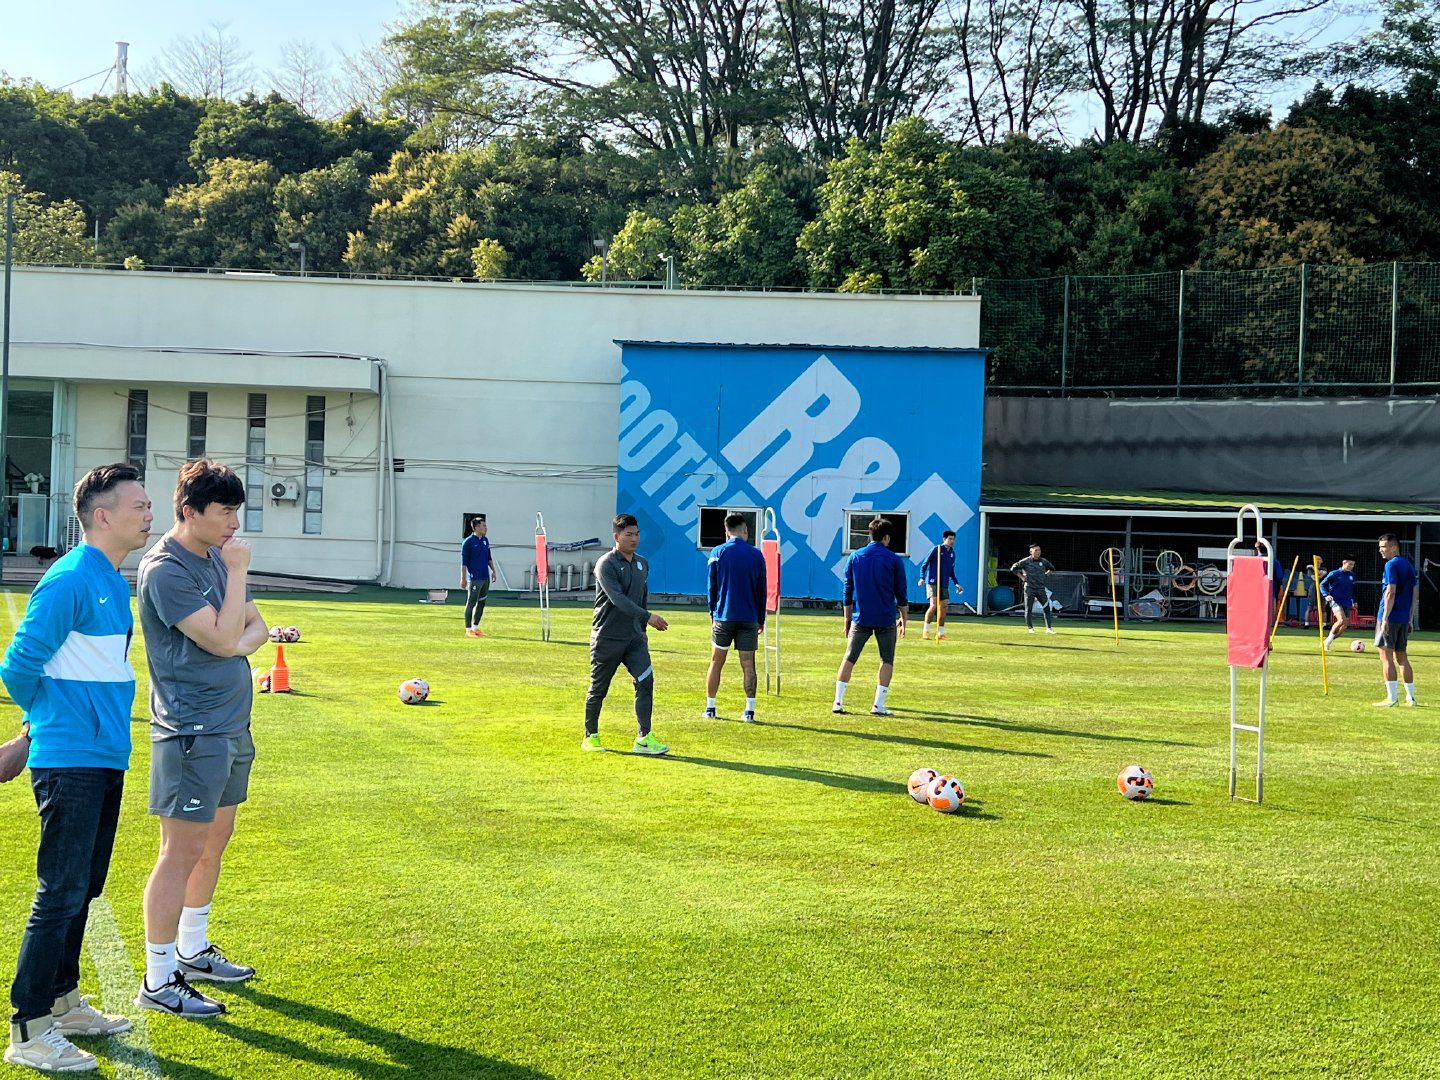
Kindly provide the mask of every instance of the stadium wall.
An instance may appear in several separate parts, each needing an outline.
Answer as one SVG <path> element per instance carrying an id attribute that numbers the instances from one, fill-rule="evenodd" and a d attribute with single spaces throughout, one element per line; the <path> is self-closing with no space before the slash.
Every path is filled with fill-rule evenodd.
<path id="1" fill-rule="evenodd" d="M 991 396 L 985 416 L 985 479 L 987 483 L 1123 490 L 1140 489 L 1275 495 L 1325 495 L 1339 499 L 1440 504 L 1440 401 L 1433 397 L 1280 401 L 1168 401 L 1137 399 L 1064 399 Z"/>
<path id="2" fill-rule="evenodd" d="M 853 346 L 974 349 L 980 336 L 978 298 L 646 290 L 277 277 L 252 274 L 177 274 L 22 267 L 15 275 L 12 371 L 19 377 L 52 381 L 67 401 L 52 484 L 57 532 L 62 532 L 67 485 L 79 469 L 127 456 L 127 391 L 148 389 L 147 481 L 162 514 L 187 447 L 185 413 L 190 389 L 210 393 L 206 453 L 244 469 L 247 394 L 267 393 L 266 468 L 277 476 L 304 476 L 305 400 L 322 394 L 326 408 L 323 522 L 320 536 L 302 533 L 304 506 L 265 499 L 255 561 L 257 570 L 367 581 L 376 575 L 377 534 L 395 539 L 381 551 L 380 575 L 403 587 L 455 587 L 462 514 L 485 512 L 504 579 L 518 589 L 533 558 L 534 513 L 543 510 L 553 541 L 605 536 L 615 506 L 622 339 L 750 343 L 821 341 Z M 381 453 L 382 404 L 389 409 L 393 442 Z M 398 463 L 392 479 L 379 469 L 382 456 Z"/>

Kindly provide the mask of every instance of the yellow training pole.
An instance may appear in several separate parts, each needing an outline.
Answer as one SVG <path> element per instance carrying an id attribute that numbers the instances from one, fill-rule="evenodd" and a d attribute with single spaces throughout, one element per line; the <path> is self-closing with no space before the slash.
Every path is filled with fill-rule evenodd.
<path id="1" fill-rule="evenodd" d="M 1116 587 L 1115 564 L 1115 549 L 1106 549 L 1106 558 L 1110 574 L 1110 587 L 1112 598 L 1112 613 L 1114 624 L 1115 645 L 1120 645 L 1120 639 L 1118 623 L 1118 605 Z"/>
<path id="2" fill-rule="evenodd" d="M 1319 606 L 1320 595 L 1319 558 L 1316 554 L 1313 558 L 1312 570 L 1315 583 L 1315 592 L 1317 619 L 1317 629 L 1320 636 L 1322 668 L 1322 679 L 1324 690 L 1324 694 L 1328 696 L 1328 671 L 1327 656 L 1324 644 L 1325 633 L 1324 628 L 1325 614 Z"/>
<path id="3" fill-rule="evenodd" d="M 1278 630 L 1278 624 L 1284 612 L 1286 602 L 1288 598 L 1291 584 L 1298 569 L 1299 556 L 1297 555 L 1292 564 L 1292 568 L 1287 578 L 1286 585 L 1278 601 L 1276 616 L 1268 643 L 1273 647 L 1273 641 L 1275 634 Z"/>

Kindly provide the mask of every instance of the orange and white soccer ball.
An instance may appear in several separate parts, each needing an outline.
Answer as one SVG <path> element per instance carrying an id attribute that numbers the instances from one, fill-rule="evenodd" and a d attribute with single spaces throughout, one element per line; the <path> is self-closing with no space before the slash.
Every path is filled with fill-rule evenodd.
<path id="1" fill-rule="evenodd" d="M 269 639 L 273 642 L 281 642 L 283 639 L 284 628 L 278 625 L 269 628 Z"/>
<path id="2" fill-rule="evenodd" d="M 1352 642 L 1350 647 L 1353 652 L 1362 653 L 1366 650 L 1365 641 L 1357 639 Z"/>
<path id="3" fill-rule="evenodd" d="M 280 629 L 280 634 L 279 641 L 286 643 L 294 643 L 299 641 L 301 637 L 301 633 L 298 627 L 292 626 L 287 626 Z"/>
<path id="4" fill-rule="evenodd" d="M 912 773 L 908 782 L 908 791 L 911 798 L 922 805 L 928 803 L 928 790 L 939 778 L 937 771 L 930 768 L 920 768 Z"/>
<path id="5" fill-rule="evenodd" d="M 946 775 L 938 778 L 931 786 L 928 792 L 929 805 L 940 812 L 953 813 L 959 810 L 964 803 L 965 793 L 962 785 L 955 777 Z"/>
<path id="6" fill-rule="evenodd" d="M 398 689 L 398 694 L 401 701 L 406 704 L 417 704 L 427 699 L 430 689 L 428 682 L 419 678 L 411 678 L 401 683 Z"/>
<path id="7" fill-rule="evenodd" d="M 1121 771 L 1117 779 L 1118 790 L 1126 798 L 1132 800 L 1143 800 L 1149 798 L 1153 792 L 1153 779 L 1150 773 L 1140 765 L 1129 765 Z"/>

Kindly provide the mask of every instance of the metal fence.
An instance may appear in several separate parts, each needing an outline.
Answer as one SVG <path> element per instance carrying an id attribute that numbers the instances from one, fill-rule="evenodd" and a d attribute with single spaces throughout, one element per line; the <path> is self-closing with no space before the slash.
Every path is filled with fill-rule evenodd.
<path id="1" fill-rule="evenodd" d="M 993 348 L 988 383 L 995 392 L 1054 395 L 1227 396 L 1353 396 L 1406 394 L 1440 389 L 1440 263 L 1390 263 L 1361 266 L 1291 266 L 1252 271 L 1198 271 L 1118 276 L 1071 276 L 1041 279 L 975 279 L 974 290 L 982 297 L 981 344 Z"/>

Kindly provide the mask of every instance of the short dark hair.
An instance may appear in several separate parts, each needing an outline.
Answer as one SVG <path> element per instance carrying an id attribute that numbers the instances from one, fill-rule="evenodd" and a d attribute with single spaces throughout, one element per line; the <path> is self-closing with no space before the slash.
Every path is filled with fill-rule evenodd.
<path id="1" fill-rule="evenodd" d="M 1342 563 L 1346 561 L 1354 562 L 1358 562 L 1354 555 L 1346 555 L 1342 556 L 1341 561 Z"/>
<path id="2" fill-rule="evenodd" d="M 614 518 L 613 525 L 613 532 L 617 534 L 633 526 L 638 528 L 638 520 L 634 515 L 628 514 L 619 514 Z"/>
<path id="3" fill-rule="evenodd" d="M 1377 539 L 1380 544 L 1399 546 L 1399 540 L 1395 533 L 1384 533 Z"/>
<path id="4" fill-rule="evenodd" d="M 87 472 L 76 484 L 73 493 L 74 512 L 85 530 L 93 525 L 93 512 L 97 504 L 111 495 L 120 484 L 141 479 L 139 468 L 127 463 L 115 463 L 94 468 Z"/>
<path id="5" fill-rule="evenodd" d="M 867 530 L 872 542 L 880 542 L 892 536 L 893 523 L 890 519 L 877 516 L 868 523 Z"/>
<path id="6" fill-rule="evenodd" d="M 951 538 L 956 536 L 955 530 L 945 530 L 942 534 L 942 541 L 947 538 Z"/>
<path id="7" fill-rule="evenodd" d="M 177 522 L 183 520 L 183 508 L 188 506 L 198 514 L 203 514 L 210 504 L 217 503 L 226 506 L 239 506 L 245 503 L 245 486 L 236 473 L 229 466 L 209 459 L 201 458 L 186 463 L 179 471 L 174 494 L 174 508 Z"/>
<path id="8" fill-rule="evenodd" d="M 748 526 L 748 520 L 744 514 L 737 512 L 732 512 L 725 517 L 724 521 L 724 525 L 727 531 L 734 532 L 742 526 Z"/>
<path id="9" fill-rule="evenodd" d="M 1029 549 L 1041 548 L 1041 545 L 1037 542 L 1032 542 L 1028 545 Z"/>

